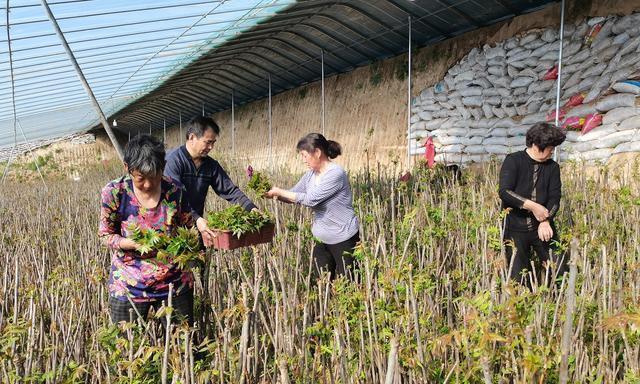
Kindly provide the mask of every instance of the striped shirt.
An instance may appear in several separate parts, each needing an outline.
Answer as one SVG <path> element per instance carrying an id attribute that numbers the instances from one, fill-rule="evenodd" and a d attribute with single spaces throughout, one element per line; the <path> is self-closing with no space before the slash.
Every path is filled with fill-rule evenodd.
<path id="1" fill-rule="evenodd" d="M 290 191 L 296 193 L 296 203 L 312 208 L 313 222 L 312 231 L 313 235 L 325 244 L 336 244 L 348 240 L 359 231 L 359 223 L 354 211 L 352 201 L 352 193 L 348 177 L 344 169 L 336 163 L 329 163 L 327 170 L 322 174 L 318 175 L 312 170 L 305 173 L 300 180 Z"/>

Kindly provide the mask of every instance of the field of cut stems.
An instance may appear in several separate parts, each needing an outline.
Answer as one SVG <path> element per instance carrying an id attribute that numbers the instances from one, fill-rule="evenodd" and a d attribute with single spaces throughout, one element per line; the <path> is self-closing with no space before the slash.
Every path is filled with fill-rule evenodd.
<path id="1" fill-rule="evenodd" d="M 311 279 L 310 251 L 313 245 L 308 210 L 255 198 L 259 205 L 277 216 L 277 234 L 274 243 L 235 251 L 208 251 L 209 268 L 196 271 L 196 330 L 177 325 L 165 332 L 157 320 L 119 328 L 109 323 L 106 281 L 110 256 L 97 238 L 99 189 L 121 172 L 119 167 L 86 170 L 79 181 L 47 179 L 47 190 L 37 178 L 32 184 L 5 181 L 0 196 L 0 383 L 521 383 L 640 383 L 640 197 L 635 187 L 640 181 L 638 173 L 614 180 L 604 168 L 588 177 L 579 165 L 563 164 L 563 206 L 559 219 L 562 235 L 561 246 L 571 252 L 573 273 L 559 276 L 555 284 L 527 289 L 507 282 L 501 237 L 501 215 L 497 193 L 498 162 L 465 172 L 461 180 L 455 182 L 443 171 L 414 170 L 411 183 L 398 183 L 394 164 L 351 175 L 356 210 L 361 222 L 361 243 L 356 252 L 361 267 L 357 283 Z M 292 186 L 297 176 L 275 171 L 270 177 L 278 186 Z M 243 187 L 246 183 L 243 167 L 229 165 L 233 177 Z M 223 208 L 227 203 L 210 196 L 208 210 Z M 554 265 L 544 272 L 553 275 Z M 171 312 L 160 310 L 158 317 Z"/>

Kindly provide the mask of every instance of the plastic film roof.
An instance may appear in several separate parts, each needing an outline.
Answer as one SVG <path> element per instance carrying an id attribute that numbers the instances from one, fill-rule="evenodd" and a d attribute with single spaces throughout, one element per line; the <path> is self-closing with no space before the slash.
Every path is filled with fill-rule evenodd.
<path id="1" fill-rule="evenodd" d="M 147 94 L 204 54 L 294 2 L 293 0 L 220 0 L 216 1 L 178 0 L 47 0 L 88 82 L 107 116 Z M 62 135 L 87 130 L 96 124 L 98 117 L 40 0 L 0 0 L 0 147 L 22 141 Z M 14 130 L 14 101 L 11 94 L 12 84 L 15 91 L 15 111 L 17 119 Z M 9 10 L 7 27 L 7 5 Z M 11 74 L 13 64 L 13 83 Z"/>
<path id="2" fill-rule="evenodd" d="M 374 61 L 407 52 L 408 46 L 408 25 L 411 18 L 413 45 L 424 46 L 537 9 L 551 2 L 547 0 L 377 0 L 330 1 L 326 0 L 272 1 L 249 0 L 189 1 L 56 0 L 49 3 L 109 121 L 118 120 L 117 130 L 128 132 L 162 128 L 201 113 L 210 113 L 230 109 L 232 92 L 236 106 L 268 96 L 268 77 L 274 94 L 321 79 L 321 52 L 323 52 L 325 76 L 346 72 Z M 39 1 L 31 0 L 11 0 L 10 5 L 10 25 L 16 96 L 16 112 L 21 126 L 28 139 L 85 130 L 99 126 L 97 117 Z M 6 28 L 0 34 L 0 146 L 13 142 L 13 126 Z M 5 20 L 7 11 L 0 8 L 0 19 Z"/>

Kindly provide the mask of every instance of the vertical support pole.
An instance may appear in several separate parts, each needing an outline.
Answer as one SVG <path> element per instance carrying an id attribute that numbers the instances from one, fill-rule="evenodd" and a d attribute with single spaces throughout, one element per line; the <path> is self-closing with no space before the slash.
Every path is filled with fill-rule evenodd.
<path id="1" fill-rule="evenodd" d="M 321 51 L 321 125 L 323 137 L 325 134 L 325 84 L 324 61 L 324 52 L 322 48 Z"/>
<path id="2" fill-rule="evenodd" d="M 231 118 L 232 148 L 232 155 L 235 156 L 235 118 L 234 93 L 232 89 L 231 96 Z"/>
<path id="3" fill-rule="evenodd" d="M 272 171 L 273 156 L 272 139 L 272 99 L 271 78 L 269 73 L 268 78 L 268 94 L 269 92 L 268 101 L 268 116 L 269 138 L 269 166 Z"/>
<path id="4" fill-rule="evenodd" d="M 152 125 L 153 124 L 149 123 L 149 135 L 152 135 Z"/>
<path id="5" fill-rule="evenodd" d="M 46 0 L 41 0 L 43 6 L 49 18 L 52 23 L 61 42 L 69 57 L 70 61 L 74 67 L 80 79 L 80 80 L 92 103 L 106 132 L 110 139 L 120 159 L 123 159 L 123 154 L 122 149 L 115 136 L 96 98 L 72 52 L 57 22 Z"/>
<path id="6" fill-rule="evenodd" d="M 202 115 L 204 118 L 205 114 L 205 105 L 203 101 L 202 106 Z"/>
<path id="7" fill-rule="evenodd" d="M 411 18 L 409 15 L 408 20 L 408 60 L 407 93 L 407 134 L 407 171 L 411 168 L 411 109 L 411 63 L 412 59 L 411 52 L 412 47 L 411 42 L 411 35 L 412 29 Z"/>
<path id="8" fill-rule="evenodd" d="M 131 131 L 129 131 L 128 134 L 128 141 L 132 140 L 131 139 Z"/>
<path id="9" fill-rule="evenodd" d="M 166 143 L 166 119 L 163 119 L 163 143 L 167 144 Z"/>
<path id="10" fill-rule="evenodd" d="M 559 124 L 559 117 L 560 101 L 561 89 L 562 67 L 563 51 L 564 29 L 564 20 L 565 4 L 565 0 L 561 0 L 561 12 L 560 35 L 560 44 L 558 60 L 558 76 L 557 81 L 556 100 L 555 121 L 555 125 L 558 126 Z M 558 162 L 558 154 L 560 150 L 559 148 L 556 148 L 554 155 L 554 160 Z"/>
<path id="11" fill-rule="evenodd" d="M 180 141 L 180 145 L 184 144 L 183 139 L 184 141 L 184 138 L 182 130 L 182 124 L 181 111 L 179 111 L 179 127 Z"/>

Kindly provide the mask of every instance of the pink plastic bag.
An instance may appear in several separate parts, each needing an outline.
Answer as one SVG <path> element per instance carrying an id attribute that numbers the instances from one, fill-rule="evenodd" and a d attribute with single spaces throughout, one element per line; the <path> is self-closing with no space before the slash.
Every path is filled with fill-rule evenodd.
<path id="1" fill-rule="evenodd" d="M 556 114 L 556 110 L 554 109 L 547 114 L 546 119 L 547 122 L 551 122 L 555 121 Z M 559 111 L 559 116 L 558 121 L 559 121 L 563 120 L 567 112 L 568 111 L 564 108 L 560 108 Z"/>
<path id="2" fill-rule="evenodd" d="M 567 118 L 562 125 L 562 127 L 566 129 L 577 130 L 581 130 L 585 124 L 585 118 L 583 117 L 574 116 Z"/>
<path id="3" fill-rule="evenodd" d="M 556 80 L 558 77 L 558 69 L 559 71 L 558 65 L 555 65 L 554 67 L 550 69 L 544 74 L 543 79 L 544 80 Z"/>
<path id="4" fill-rule="evenodd" d="M 563 106 L 563 108 L 569 108 L 577 106 L 583 103 L 584 100 L 586 95 L 584 93 L 580 93 L 571 97 Z"/>
<path id="5" fill-rule="evenodd" d="M 593 129 L 601 125 L 603 116 L 602 115 L 598 113 L 593 113 L 595 114 L 590 114 L 586 116 L 584 125 L 583 126 L 581 132 L 581 134 L 585 134 L 592 130 Z"/>
<path id="6" fill-rule="evenodd" d="M 433 168 L 435 161 L 434 162 L 436 152 L 435 150 L 435 146 L 433 143 L 432 137 L 428 137 L 424 145 L 425 149 L 426 147 L 425 153 L 425 157 L 427 164 L 428 168 Z"/>
<path id="7" fill-rule="evenodd" d="M 602 29 L 603 23 L 598 23 L 591 28 L 585 37 L 584 41 L 586 46 L 590 46 L 593 41 L 600 31 Z"/>

